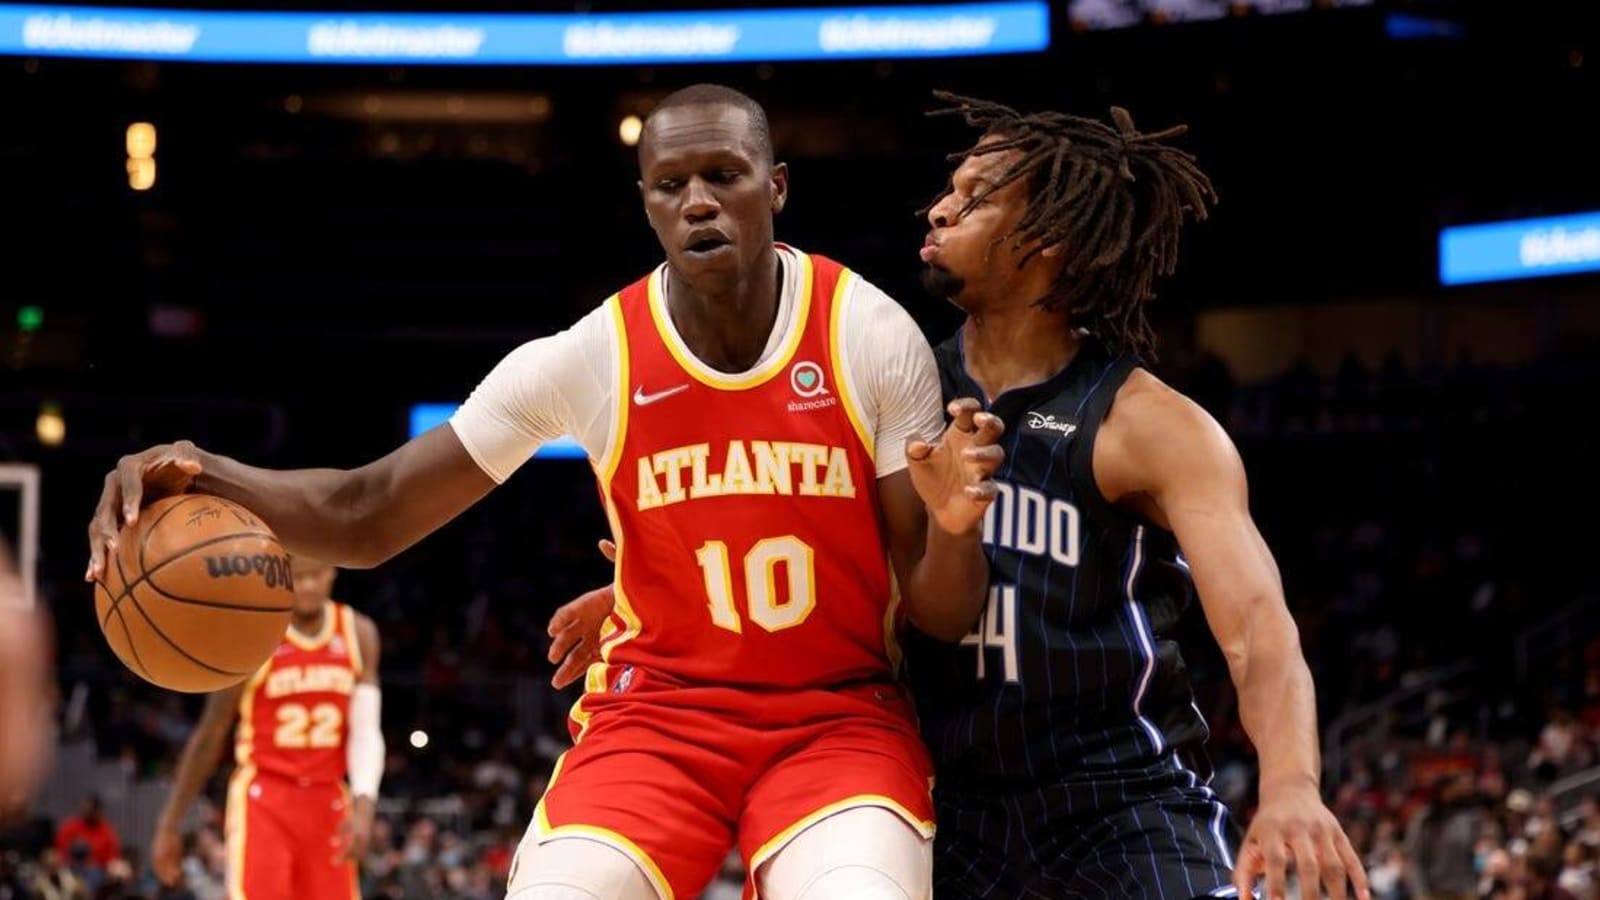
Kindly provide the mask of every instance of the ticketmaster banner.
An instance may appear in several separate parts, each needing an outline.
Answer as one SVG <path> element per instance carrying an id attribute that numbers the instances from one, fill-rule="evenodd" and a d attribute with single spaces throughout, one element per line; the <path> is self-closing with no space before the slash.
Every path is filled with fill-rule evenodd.
<path id="1" fill-rule="evenodd" d="M 1440 281 L 1447 285 L 1513 280 L 1600 270 L 1600 212 L 1557 217 L 1509 221 L 1447 228 L 1440 235 Z"/>
<path id="2" fill-rule="evenodd" d="M 1041 51 L 1049 47 L 1049 9 L 1045 0 L 917 6 L 607 14 L 362 14 L 279 12 L 235 12 L 0 5 L 0 55 L 53 56 L 269 63 L 500 64 L 578 65 L 970 56 Z"/>

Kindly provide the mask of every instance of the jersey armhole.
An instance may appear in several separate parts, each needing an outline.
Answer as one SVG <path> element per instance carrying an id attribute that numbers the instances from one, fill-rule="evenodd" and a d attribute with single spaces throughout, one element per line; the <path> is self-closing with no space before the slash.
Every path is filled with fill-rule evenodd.
<path id="1" fill-rule="evenodd" d="M 1071 451 L 1071 467 L 1074 493 L 1091 512 L 1115 521 L 1132 522 L 1137 518 L 1108 500 L 1100 490 L 1093 469 L 1093 450 L 1099 428 L 1114 403 L 1117 393 L 1139 363 L 1133 356 L 1123 355 L 1115 359 L 1085 401 L 1083 411 L 1079 417 L 1080 429 Z"/>
<path id="2" fill-rule="evenodd" d="M 356 624 L 356 614 L 352 607 L 342 604 L 338 604 L 338 612 L 341 618 L 341 629 L 348 647 L 348 651 L 357 682 L 359 682 L 364 674 L 365 662 L 359 641 Z"/>

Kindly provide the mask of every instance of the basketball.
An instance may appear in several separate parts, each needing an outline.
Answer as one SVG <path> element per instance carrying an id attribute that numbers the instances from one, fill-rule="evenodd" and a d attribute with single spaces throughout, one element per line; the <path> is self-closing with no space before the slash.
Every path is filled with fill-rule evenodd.
<path id="1" fill-rule="evenodd" d="M 130 670 L 157 686 L 181 692 L 210 692 L 232 686 L 256 672 L 283 639 L 295 600 L 289 558 L 270 529 L 245 507 L 215 496 L 189 494 L 160 499 L 144 509 L 135 523 L 124 528 L 95 589 L 97 620 L 110 647 Z"/>

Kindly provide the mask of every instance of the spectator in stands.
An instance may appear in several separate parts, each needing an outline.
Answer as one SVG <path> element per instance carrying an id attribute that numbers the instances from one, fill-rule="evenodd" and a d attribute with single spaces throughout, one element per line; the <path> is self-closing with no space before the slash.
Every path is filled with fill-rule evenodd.
<path id="1" fill-rule="evenodd" d="M 103 869 L 121 855 L 120 840 L 114 827 L 104 817 L 100 797 L 91 794 L 86 800 L 79 815 L 63 820 L 56 834 L 55 843 L 56 852 L 63 858 L 72 858 L 74 846 L 81 842 L 87 850 L 87 861 L 98 869 Z"/>
<path id="2" fill-rule="evenodd" d="M 1412 893 L 1419 900 L 1466 900 L 1478 895 L 1478 883 L 1474 852 L 1481 825 L 1481 813 L 1476 803 L 1471 777 L 1461 772 L 1449 772 L 1438 777 L 1430 804 L 1414 818 L 1407 836 L 1407 852 L 1411 859 Z"/>
<path id="3" fill-rule="evenodd" d="M 31 882 L 32 893 L 41 900 L 89 900 L 90 896 L 87 886 L 65 865 L 61 854 L 55 848 L 48 848 L 41 854 L 40 863 Z"/>

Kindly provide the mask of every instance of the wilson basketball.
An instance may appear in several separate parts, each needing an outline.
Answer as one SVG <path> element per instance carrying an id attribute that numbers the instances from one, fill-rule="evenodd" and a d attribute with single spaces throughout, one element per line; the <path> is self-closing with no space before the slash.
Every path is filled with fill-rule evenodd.
<path id="1" fill-rule="evenodd" d="M 160 499 L 143 509 L 137 522 L 121 530 L 116 551 L 108 559 L 104 576 L 95 584 L 97 619 L 109 645 L 127 668 L 158 686 L 182 692 L 209 692 L 232 686 L 256 672 L 281 643 L 290 619 L 294 597 L 289 557 L 272 532 L 254 514 L 237 504 L 215 496 L 190 494 Z"/>

